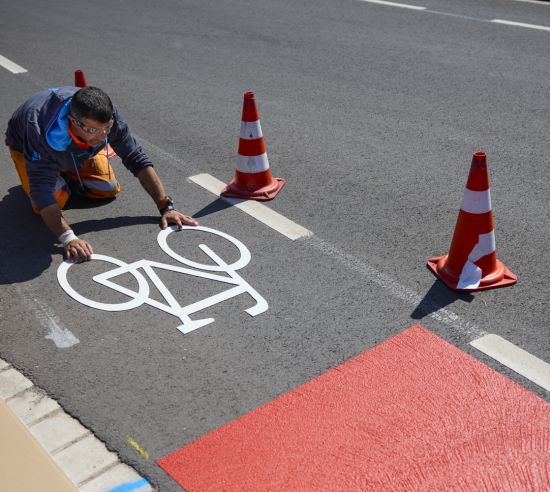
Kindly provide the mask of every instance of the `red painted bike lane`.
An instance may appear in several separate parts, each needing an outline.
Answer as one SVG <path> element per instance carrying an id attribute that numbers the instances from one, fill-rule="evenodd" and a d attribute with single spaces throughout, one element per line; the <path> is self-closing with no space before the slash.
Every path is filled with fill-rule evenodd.
<path id="1" fill-rule="evenodd" d="M 417 324 L 375 347 L 159 460 L 158 464 L 187 491 L 361 491 L 370 490 L 399 491 L 430 490 L 537 491 L 550 490 L 550 404 Z"/>

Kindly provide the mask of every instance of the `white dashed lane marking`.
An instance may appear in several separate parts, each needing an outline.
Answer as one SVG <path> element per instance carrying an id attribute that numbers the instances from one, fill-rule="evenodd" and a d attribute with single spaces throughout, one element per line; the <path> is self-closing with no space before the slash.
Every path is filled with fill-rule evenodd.
<path id="1" fill-rule="evenodd" d="M 392 2 L 381 0 L 360 0 L 364 2 L 377 4 L 394 7 L 410 9 L 415 10 L 426 10 L 426 7 L 420 6 L 411 5 Z"/>
<path id="2" fill-rule="evenodd" d="M 312 232 L 285 217 L 262 204 L 258 202 L 232 198 L 220 197 L 221 192 L 226 185 L 216 178 L 208 174 L 200 174 L 188 178 L 193 182 L 211 192 L 230 204 L 236 207 L 290 239 L 295 240 L 304 237 L 313 236 Z"/>
<path id="3" fill-rule="evenodd" d="M 526 3 L 537 4 L 543 6 L 550 6 L 550 2 L 549 2 L 545 0 L 514 0 L 514 1 Z"/>
<path id="4" fill-rule="evenodd" d="M 467 15 L 446 12 L 428 9 L 427 7 L 415 5 L 392 2 L 381 0 L 358 0 L 362 2 L 390 7 L 402 8 L 411 10 L 422 11 L 426 13 L 434 14 L 443 16 L 454 17 L 477 21 L 484 22 L 493 23 L 510 26 L 539 30 L 550 31 L 550 27 L 542 25 L 538 25 L 501 19 L 485 19 Z M 537 2 L 533 0 L 516 0 L 532 3 L 538 3 L 546 5 L 550 5 L 547 3 Z"/>
<path id="5" fill-rule="evenodd" d="M 7 58 L 1 55 L 0 56 L 0 66 L 4 67 L 6 69 L 14 74 L 24 73 L 28 71 L 24 68 L 18 65 Z"/>
<path id="6" fill-rule="evenodd" d="M 470 342 L 472 346 L 523 376 L 550 392 L 550 364 L 545 362 L 513 344 L 500 336 L 493 334 L 488 334 L 480 338 Z"/>
<path id="7" fill-rule="evenodd" d="M 550 31 L 550 27 L 546 26 L 530 24 L 499 19 L 494 19 L 490 21 L 494 23 L 500 24 L 518 27 L 528 28 L 532 29 Z"/>

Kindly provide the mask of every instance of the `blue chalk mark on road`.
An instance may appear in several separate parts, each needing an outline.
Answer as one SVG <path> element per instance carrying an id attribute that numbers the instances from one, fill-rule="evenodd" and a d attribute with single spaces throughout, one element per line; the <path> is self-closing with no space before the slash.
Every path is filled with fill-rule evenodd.
<path id="1" fill-rule="evenodd" d="M 109 490 L 108 492 L 132 492 L 137 490 L 147 485 L 149 485 L 149 483 L 146 479 L 142 479 L 135 482 L 123 484 L 114 488 Z"/>

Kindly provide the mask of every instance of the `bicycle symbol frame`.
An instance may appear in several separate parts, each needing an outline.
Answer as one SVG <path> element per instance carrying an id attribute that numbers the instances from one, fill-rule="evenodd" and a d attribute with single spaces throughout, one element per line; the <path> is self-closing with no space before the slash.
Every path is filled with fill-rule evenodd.
<path id="1" fill-rule="evenodd" d="M 106 311 L 120 311 L 129 310 L 147 304 L 179 318 L 182 323 L 177 329 L 185 334 L 214 322 L 214 318 L 191 320 L 190 315 L 241 294 L 248 293 L 257 303 L 244 311 L 253 317 L 268 310 L 268 302 L 236 272 L 248 264 L 251 258 L 250 252 L 244 244 L 235 238 L 217 230 L 201 226 L 183 226 L 183 231 L 204 231 L 227 239 L 239 250 L 240 258 L 232 264 L 228 264 L 206 245 L 200 243 L 199 248 L 216 264 L 210 265 L 197 263 L 179 255 L 168 246 L 167 239 L 170 234 L 178 231 L 174 225 L 161 231 L 157 237 L 157 242 L 163 251 L 178 262 L 192 268 L 180 267 L 168 264 L 146 260 L 139 260 L 132 263 L 126 263 L 113 257 L 97 254 L 92 254 L 92 260 L 101 260 L 118 266 L 114 269 L 94 276 L 93 280 L 101 285 L 108 287 L 131 298 L 129 301 L 120 303 L 101 303 L 85 297 L 76 291 L 68 282 L 67 275 L 70 268 L 78 262 L 66 260 L 58 267 L 57 274 L 58 282 L 66 293 L 74 299 L 87 306 Z M 213 280 L 234 286 L 227 290 L 186 306 L 181 306 L 155 272 L 155 268 Z M 137 292 L 112 282 L 112 278 L 129 273 L 136 279 L 138 286 Z M 166 304 L 150 298 L 150 285 L 139 269 L 143 270 L 164 298 Z M 224 272 L 226 276 L 208 272 Z"/>

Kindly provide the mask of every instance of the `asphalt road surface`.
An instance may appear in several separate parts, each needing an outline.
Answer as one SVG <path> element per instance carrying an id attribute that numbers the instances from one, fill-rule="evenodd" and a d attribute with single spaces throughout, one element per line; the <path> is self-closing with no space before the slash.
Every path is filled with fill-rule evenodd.
<path id="1" fill-rule="evenodd" d="M 550 5 L 506 0 L 415 0 L 406 4 L 426 7 L 421 10 L 354 0 L 263 0 L 95 1 L 39 1 L 0 1 L 0 54 L 28 70 L 17 75 L 0 66 L 0 121 L 6 122 L 19 104 L 42 88 L 72 85 L 74 69 L 84 69 L 90 84 L 105 89 L 122 111 L 180 210 L 195 216 L 201 224 L 238 238 L 251 252 L 251 262 L 238 273 L 268 301 L 268 311 L 252 317 L 244 311 L 255 303 L 246 293 L 191 315 L 191 319 L 216 318 L 212 323 L 183 336 L 178 317 L 148 305 L 117 313 L 93 309 L 72 299 L 58 286 L 57 271 L 64 258 L 48 231 L 28 205 L 7 151 L 0 151 L 0 297 L 1 303 L 0 356 L 13 364 L 163 491 L 181 489 L 154 461 L 417 323 L 550 402 L 550 392 L 473 348 L 469 342 L 485 333 L 495 333 L 547 363 L 550 359 L 549 315 L 550 221 L 549 136 L 550 29 Z M 453 294 L 426 269 L 426 259 L 447 253 L 474 151 L 487 152 L 498 257 L 519 277 L 516 286 L 470 294 Z M 255 91 L 272 174 L 288 182 L 269 208 L 313 232 L 313 236 L 293 241 L 187 179 L 204 172 L 226 183 L 234 175 L 243 94 Z M 176 265 L 158 246 L 157 208 L 116 158 L 114 162 L 123 190 L 114 202 L 98 205 L 73 201 L 65 215 L 77 234 L 91 242 L 96 252 L 129 263 L 143 259 Z M 204 264 L 201 241 L 230 263 L 238 258 L 235 247 L 205 232 L 186 232 L 170 236 L 169 243 L 183 256 Z M 183 306 L 228 289 L 211 280 L 165 271 L 158 274 Z M 82 293 L 100 302 L 125 302 L 129 297 L 93 283 L 90 278 L 114 267 L 102 261 L 71 267 L 68 280 Z M 150 454 L 147 461 L 127 442 L 130 436 Z M 151 298 L 162 299 L 151 281 Z M 536 26 L 504 24 L 495 19 Z"/>

